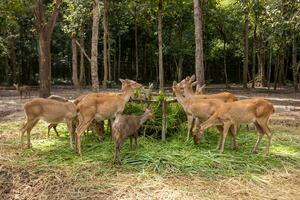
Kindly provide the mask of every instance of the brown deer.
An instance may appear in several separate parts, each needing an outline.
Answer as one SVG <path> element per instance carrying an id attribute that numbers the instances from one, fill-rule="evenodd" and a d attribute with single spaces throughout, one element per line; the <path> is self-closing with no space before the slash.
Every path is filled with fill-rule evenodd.
<path id="1" fill-rule="evenodd" d="M 266 154 L 269 155 L 269 150 L 271 143 L 272 134 L 268 125 L 270 115 L 274 113 L 274 108 L 272 103 L 266 100 L 257 98 L 255 99 L 249 99 L 243 100 L 227 103 L 222 104 L 208 120 L 199 125 L 192 131 L 196 134 L 199 139 L 204 131 L 206 129 L 212 126 L 219 125 L 223 125 L 222 139 L 220 149 L 221 154 L 224 150 L 224 145 L 227 134 L 230 127 L 234 126 L 233 131 L 233 135 L 237 135 L 237 129 L 240 124 L 245 124 L 252 123 L 256 126 L 258 133 L 257 139 L 256 143 L 253 148 L 253 153 L 257 153 L 257 148 L 264 134 L 266 134 L 268 138 L 268 142 L 266 150 Z"/>
<path id="2" fill-rule="evenodd" d="M 26 85 L 20 86 L 18 85 L 20 84 L 13 84 L 16 89 L 19 93 L 21 100 L 24 93 L 25 95 L 25 99 L 26 97 L 30 98 L 31 88 L 31 87 Z"/>
<path id="3" fill-rule="evenodd" d="M 195 75 L 194 75 L 191 77 L 188 76 L 179 83 L 180 87 L 184 90 L 184 96 L 188 98 L 192 98 L 198 101 L 202 101 L 204 99 L 217 99 L 222 101 L 223 102 L 230 102 L 237 101 L 238 99 L 236 96 L 228 92 L 223 92 L 215 94 L 207 95 L 199 94 L 199 95 L 194 93 L 193 90 L 192 86 L 193 86 L 195 79 Z M 188 141 L 190 133 L 193 127 L 192 128 L 194 120 L 192 116 L 188 115 L 187 116 L 188 122 L 188 126 L 187 139 Z M 198 87 L 198 92 L 202 92 L 205 85 L 201 87 L 199 85 Z"/>
<path id="4" fill-rule="evenodd" d="M 112 127 L 112 135 L 115 145 L 115 155 L 114 162 L 119 164 L 121 163 L 120 154 L 120 150 L 122 145 L 127 138 L 130 137 L 130 146 L 132 149 L 132 140 L 134 137 L 135 141 L 135 147 L 137 147 L 137 144 L 138 130 L 145 121 L 149 119 L 154 119 L 154 114 L 151 109 L 146 108 L 143 114 L 138 116 L 136 115 L 117 115 Z"/>
<path id="5" fill-rule="evenodd" d="M 181 104 L 187 116 L 191 116 L 191 118 L 200 119 L 198 120 L 202 121 L 206 120 L 211 117 L 211 115 L 215 113 L 216 111 L 224 102 L 218 99 L 202 99 L 200 100 L 196 98 L 186 98 L 182 95 L 181 90 L 181 86 L 175 81 L 174 80 L 172 89 L 176 96 L 177 101 Z M 194 134 L 194 140 L 195 144 L 199 144 L 199 139 L 197 136 L 199 135 Z M 232 147 L 235 148 L 235 135 L 232 135 Z M 222 126 L 217 126 L 217 127 L 221 134 L 222 128 L 223 130 Z M 219 138 L 219 143 L 222 141 Z M 217 148 L 220 148 L 218 143 Z"/>
<path id="6" fill-rule="evenodd" d="M 21 129 L 21 141 L 23 144 L 23 137 L 26 130 L 27 132 L 27 146 L 29 149 L 31 145 L 30 142 L 30 133 L 32 129 L 40 119 L 41 119 L 49 123 L 56 124 L 60 123 L 64 121 L 67 123 L 67 126 L 70 133 L 70 142 L 71 148 L 73 145 L 73 138 L 74 132 L 72 122 L 76 118 L 77 114 L 76 107 L 72 102 L 63 102 L 51 99 L 35 98 L 28 102 L 24 104 L 24 109 L 26 116 L 26 122 Z"/>
<path id="7" fill-rule="evenodd" d="M 113 120 L 117 114 L 121 114 L 125 107 L 125 105 L 134 94 L 134 90 L 142 87 L 142 85 L 134 81 L 126 79 L 127 80 L 119 79 L 122 83 L 122 90 L 121 88 L 122 94 L 100 93 L 92 93 L 83 98 L 77 105 L 78 117 L 79 123 L 76 129 L 76 149 L 77 153 L 81 155 L 81 151 L 80 136 L 89 125 L 94 119 L 103 121 L 109 119 L 113 122 Z"/>

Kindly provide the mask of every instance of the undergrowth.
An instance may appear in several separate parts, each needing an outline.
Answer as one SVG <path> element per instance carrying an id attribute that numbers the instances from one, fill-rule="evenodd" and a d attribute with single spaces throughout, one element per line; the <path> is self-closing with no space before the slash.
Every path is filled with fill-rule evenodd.
<path id="1" fill-rule="evenodd" d="M 109 135 L 106 134 L 105 140 L 101 142 L 90 132 L 82 136 L 82 157 L 76 155 L 70 147 L 67 131 L 65 126 L 61 124 L 58 129 L 62 136 L 56 137 L 53 132 L 50 138 L 46 138 L 46 124 L 40 122 L 37 127 L 33 130 L 32 143 L 33 149 L 16 148 L 19 142 L 19 138 L 13 138 L 9 139 L 4 142 L 5 148 L 13 148 L 18 152 L 14 158 L 9 160 L 10 164 L 15 165 L 24 166 L 28 165 L 33 166 L 32 170 L 41 170 L 51 167 L 69 168 L 83 170 L 91 165 L 101 173 L 117 172 L 119 170 L 131 172 L 151 173 L 153 172 L 165 175 L 172 174 L 191 175 L 195 174 L 212 177 L 243 175 L 247 177 L 256 174 L 260 174 L 270 170 L 290 170 L 300 167 L 300 140 L 299 135 L 295 134 L 297 130 L 290 131 L 286 128 L 273 128 L 274 137 L 270 152 L 270 156 L 267 157 L 263 154 L 266 146 L 266 138 L 264 137 L 260 145 L 258 154 L 252 154 L 251 150 L 256 140 L 255 130 L 248 131 L 244 128 L 242 128 L 237 138 L 238 150 L 230 150 L 230 137 L 227 138 L 224 154 L 221 154 L 215 149 L 218 137 L 216 129 L 210 129 L 208 133 L 203 137 L 200 145 L 195 145 L 191 139 L 186 143 L 186 125 L 183 123 L 176 132 L 170 135 L 165 142 L 154 138 L 150 136 L 140 137 L 138 140 L 139 147 L 135 149 L 130 149 L 129 145 L 129 141 L 126 141 L 121 150 L 121 156 L 123 165 L 117 166 L 113 164 L 114 146 Z M 1 134 L 17 128 L 16 123 L 2 123 L 0 126 Z M 2 159 L 6 156 L 2 154 Z"/>

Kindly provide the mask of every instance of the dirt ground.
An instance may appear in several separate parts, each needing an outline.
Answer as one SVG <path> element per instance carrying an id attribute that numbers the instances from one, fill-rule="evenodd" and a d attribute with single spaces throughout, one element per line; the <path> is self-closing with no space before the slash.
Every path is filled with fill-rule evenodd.
<path id="1" fill-rule="evenodd" d="M 271 124 L 280 124 L 286 126 L 300 126 L 300 93 L 295 94 L 291 88 L 279 88 L 276 91 L 265 88 L 259 88 L 244 90 L 237 86 L 233 86 L 229 89 L 225 89 L 223 85 L 209 85 L 206 90 L 208 94 L 220 92 L 224 91 L 228 91 L 233 93 L 240 97 L 241 99 L 255 97 L 262 97 L 268 99 L 274 103 L 276 112 L 271 118 Z M 22 105 L 30 99 L 28 98 L 24 99 L 20 99 L 17 91 L 11 88 L 11 90 L 0 90 L 0 121 L 15 120 L 24 117 Z M 69 99 L 73 99 L 79 96 L 72 87 L 63 86 L 57 86 L 52 89 L 52 94 L 60 95 Z M 90 89 L 84 89 L 79 92 L 81 94 L 90 92 Z M 32 92 L 32 97 L 38 97 L 38 90 Z M 118 89 L 109 89 L 108 91 L 118 91 Z M 169 87 L 167 90 L 171 94 Z"/>

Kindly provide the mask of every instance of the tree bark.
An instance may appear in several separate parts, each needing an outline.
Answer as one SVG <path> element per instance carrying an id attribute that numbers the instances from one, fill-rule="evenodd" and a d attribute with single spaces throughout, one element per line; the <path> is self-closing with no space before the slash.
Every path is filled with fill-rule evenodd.
<path id="1" fill-rule="evenodd" d="M 119 34 L 118 39 L 118 78 L 120 78 L 120 77 L 121 73 L 120 75 L 121 61 L 121 37 Z"/>
<path id="2" fill-rule="evenodd" d="M 17 79 L 16 78 L 16 53 L 15 48 L 16 50 L 15 45 L 15 37 L 13 37 L 15 36 L 11 37 L 9 44 L 10 44 L 9 53 L 10 51 L 10 57 L 11 73 L 11 78 L 10 82 L 15 83 L 16 83 Z"/>
<path id="3" fill-rule="evenodd" d="M 40 97 L 47 97 L 50 95 L 51 83 L 51 38 L 58 14 L 59 14 L 59 9 L 62 1 L 60 0 L 56 0 L 53 11 L 52 12 L 48 18 L 48 21 L 46 18 L 42 0 L 37 0 L 34 9 L 35 22 L 39 40 L 39 68 L 40 90 Z"/>
<path id="4" fill-rule="evenodd" d="M 295 36 L 293 36 L 292 47 L 292 62 L 293 74 L 293 78 L 294 90 L 295 92 L 299 92 L 298 83 L 298 79 L 297 77 L 298 73 L 297 58 L 296 41 Z"/>
<path id="5" fill-rule="evenodd" d="M 196 45 L 195 54 L 195 65 L 196 79 L 198 84 L 203 85 L 204 85 L 205 81 L 204 71 L 203 56 L 203 47 L 202 28 L 202 0 L 193 0 L 194 2 L 194 13 L 195 33 L 195 47 Z"/>
<path id="6" fill-rule="evenodd" d="M 159 86 L 160 90 L 164 90 L 164 76 L 163 59 L 163 50 L 162 32 L 162 5 L 162 0 L 158 0 L 158 38 L 159 56 Z"/>
<path id="7" fill-rule="evenodd" d="M 137 27 L 137 23 L 135 18 L 135 25 L 134 29 L 135 35 L 135 60 L 136 74 L 135 79 L 137 82 L 139 74 L 138 58 L 138 42 Z"/>
<path id="8" fill-rule="evenodd" d="M 228 82 L 227 70 L 226 61 L 226 38 L 224 33 L 223 44 L 223 57 L 224 71 L 225 80 L 226 88 L 227 88 L 229 87 Z"/>
<path id="9" fill-rule="evenodd" d="M 80 74 L 79 79 L 80 85 L 81 87 L 85 85 L 86 81 L 85 83 L 85 75 L 84 60 L 84 55 L 83 51 L 80 51 Z M 84 47 L 84 27 L 85 26 L 81 25 L 80 32 L 80 45 L 83 49 Z"/>
<path id="10" fill-rule="evenodd" d="M 248 66 L 248 40 L 249 24 L 249 15 L 248 8 L 245 8 L 244 14 L 245 14 L 244 32 L 244 47 L 243 70 L 243 88 L 247 88 L 247 84 Z"/>
<path id="11" fill-rule="evenodd" d="M 94 0 L 93 7 L 93 19 L 92 30 L 92 34 L 91 61 L 91 70 L 92 86 L 92 90 L 95 92 L 99 91 L 99 87 L 98 70 L 98 64 L 97 60 L 98 54 L 98 43 L 99 25 L 99 19 L 100 15 L 99 10 L 99 0 Z"/>
<path id="12" fill-rule="evenodd" d="M 252 88 L 255 88 L 255 83 L 256 79 L 255 81 L 256 75 L 256 36 L 257 38 L 256 34 L 257 28 L 256 20 L 255 19 L 254 24 L 253 40 L 253 53 L 252 57 L 253 55 L 252 60 L 252 76 L 253 80 L 252 84 Z"/>
<path id="13" fill-rule="evenodd" d="M 77 55 L 77 51 L 76 38 L 76 34 L 74 33 L 72 33 L 71 40 L 72 40 L 71 44 L 72 42 L 72 79 L 74 87 L 77 91 L 78 91 L 80 87 L 79 85 L 78 76 L 78 72 L 77 67 L 78 69 Z"/>
<path id="14" fill-rule="evenodd" d="M 107 82 L 109 73 L 108 70 L 109 70 L 108 67 L 108 17 L 108 0 L 104 0 L 104 8 L 103 25 L 104 30 L 103 43 L 103 54 L 104 70 L 103 87 L 103 88 L 107 88 Z"/>

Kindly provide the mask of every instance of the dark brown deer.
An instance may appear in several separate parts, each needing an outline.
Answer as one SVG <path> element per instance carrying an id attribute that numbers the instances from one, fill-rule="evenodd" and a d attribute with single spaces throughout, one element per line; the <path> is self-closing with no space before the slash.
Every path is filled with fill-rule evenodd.
<path id="1" fill-rule="evenodd" d="M 132 149 L 132 140 L 134 137 L 135 141 L 135 145 L 137 148 L 137 144 L 138 130 L 145 121 L 149 119 L 154 119 L 154 114 L 151 109 L 146 108 L 143 114 L 138 116 L 136 115 L 117 115 L 112 127 L 112 136 L 115 143 L 115 155 L 114 162 L 120 164 L 121 164 L 120 153 L 120 149 L 126 138 L 130 137 L 130 145 Z"/>

